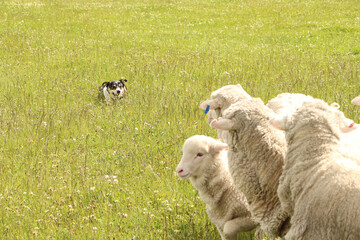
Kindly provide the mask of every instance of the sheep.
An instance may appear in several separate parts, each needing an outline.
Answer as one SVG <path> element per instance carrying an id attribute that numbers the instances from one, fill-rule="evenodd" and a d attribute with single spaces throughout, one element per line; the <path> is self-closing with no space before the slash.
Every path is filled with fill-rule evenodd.
<path id="1" fill-rule="evenodd" d="M 236 85 L 228 85 L 221 88 L 215 91 L 211 95 L 210 100 L 207 100 L 200 104 L 200 108 L 204 110 L 209 106 L 210 110 L 208 113 L 208 124 L 214 119 L 221 117 L 224 111 L 232 104 L 245 99 L 249 99 L 252 97 L 241 87 L 240 83 Z M 223 139 L 222 138 L 222 130 L 217 130 L 219 140 Z"/>
<path id="2" fill-rule="evenodd" d="M 281 114 L 285 114 L 289 112 L 289 111 L 293 111 L 300 107 L 305 102 L 312 102 L 316 99 L 311 96 L 298 93 L 281 93 L 274 98 L 268 101 L 269 102 L 265 105 L 274 111 L 277 115 Z"/>
<path id="3" fill-rule="evenodd" d="M 335 108 L 321 101 L 314 102 L 306 102 L 295 112 L 272 119 L 271 124 L 277 128 L 285 131 L 288 149 L 286 155 L 285 163 L 278 190 L 278 194 L 283 208 L 291 217 L 291 227 L 284 239 L 335 239 L 360 239 L 360 166 L 344 155 L 341 149 L 340 135 L 358 129 L 359 125 L 354 123 L 348 124 L 352 121 L 345 118 L 344 114 Z"/>
<path id="4" fill-rule="evenodd" d="M 314 98 L 311 96 L 306 95 L 297 93 L 283 93 L 278 95 L 274 98 L 268 101 L 267 106 L 273 110 L 277 116 L 278 119 L 280 115 L 288 115 L 296 110 L 301 107 L 303 103 L 307 102 L 311 102 L 322 101 L 322 100 Z M 341 148 L 343 152 L 356 161 L 358 160 L 357 156 L 360 156 L 360 130 L 356 131 L 352 131 L 351 133 L 342 134 L 342 131 L 340 134 L 341 144 Z M 330 106 L 334 107 L 338 109 L 340 108 L 339 104 L 333 102 Z M 353 123 L 353 121 L 346 118 L 343 119 L 349 124 Z M 360 97 L 353 99 L 353 103 L 356 104 L 356 100 L 360 102 Z"/>
<path id="5" fill-rule="evenodd" d="M 237 233 L 249 231 L 253 229 L 258 225 L 255 221 L 251 219 L 251 215 L 248 209 L 248 204 L 243 194 L 235 188 L 233 181 L 227 168 L 227 160 L 226 153 L 227 145 L 210 137 L 200 135 L 196 135 L 187 139 L 183 146 L 183 156 L 177 168 L 177 174 L 182 179 L 190 178 L 192 185 L 198 190 L 200 197 L 206 204 L 206 211 L 210 220 L 215 224 L 220 234 L 222 239 L 237 239 Z"/>
<path id="6" fill-rule="evenodd" d="M 360 96 L 358 96 L 352 100 L 351 103 L 355 105 L 360 105 Z"/>
<path id="7" fill-rule="evenodd" d="M 259 223 L 261 228 L 268 237 L 274 238 L 282 235 L 287 231 L 289 220 L 288 216 L 281 208 L 280 202 L 277 196 L 277 190 L 284 160 L 286 148 L 286 144 L 284 136 L 281 132 L 272 128 L 268 122 L 274 115 L 273 111 L 264 105 L 260 99 L 250 98 L 239 101 L 233 104 L 223 112 L 223 117 L 211 121 L 210 126 L 216 129 L 223 131 L 224 142 L 229 145 L 228 156 L 229 168 L 235 184 L 238 189 L 243 192 L 249 204 L 250 211 L 255 221 Z"/>
<path id="8" fill-rule="evenodd" d="M 280 115 L 289 115 L 289 114 L 294 112 L 299 108 L 306 102 L 321 102 L 325 103 L 324 101 L 320 99 L 314 98 L 311 96 L 298 93 L 281 93 L 274 98 L 268 101 L 269 102 L 265 105 L 268 107 L 274 111 L 274 112 L 277 116 L 278 119 Z M 360 106 L 360 96 L 352 100 L 352 103 L 355 104 L 359 103 Z M 338 109 L 340 108 L 340 105 L 335 102 L 329 105 L 332 107 Z M 348 124 L 352 123 L 354 121 L 347 119 L 345 116 L 344 119 L 347 123 Z"/>
<path id="9" fill-rule="evenodd" d="M 211 99 L 207 100 L 200 104 L 200 108 L 204 109 L 205 110 L 208 104 L 210 107 L 210 109 L 220 109 L 220 111 L 216 116 L 216 118 L 222 116 L 218 114 L 220 114 L 232 104 L 241 100 L 245 99 L 249 99 L 252 97 L 241 87 L 240 83 L 236 85 L 228 85 L 221 88 L 215 91 L 211 94 Z M 210 119 L 212 118 L 208 119 L 209 123 L 210 123 L 212 119 Z"/>

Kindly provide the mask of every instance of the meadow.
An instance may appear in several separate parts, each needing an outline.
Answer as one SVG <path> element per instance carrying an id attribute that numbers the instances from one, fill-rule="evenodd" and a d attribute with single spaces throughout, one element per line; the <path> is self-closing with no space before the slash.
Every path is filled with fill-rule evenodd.
<path id="1" fill-rule="evenodd" d="M 351 99 L 360 94 L 360 5 L 358 0 L 162 0 L 1 0 L 0 6 L 0 239 L 220 239 L 218 232 L 206 216 L 204 205 L 189 181 L 180 181 L 174 171 L 182 155 L 181 148 L 185 139 L 197 133 L 216 137 L 216 132 L 207 125 L 206 116 L 198 105 L 210 96 L 211 92 L 227 84 L 241 84 L 248 93 L 265 101 L 283 92 L 299 92 L 340 104 L 346 116 L 359 122 L 360 109 L 350 104 Z M 123 103 L 113 106 L 108 106 L 97 100 L 97 88 L 105 81 L 116 80 L 122 77 L 127 79 L 128 95 Z M 253 239 L 253 233 L 240 235 L 239 239 Z"/>

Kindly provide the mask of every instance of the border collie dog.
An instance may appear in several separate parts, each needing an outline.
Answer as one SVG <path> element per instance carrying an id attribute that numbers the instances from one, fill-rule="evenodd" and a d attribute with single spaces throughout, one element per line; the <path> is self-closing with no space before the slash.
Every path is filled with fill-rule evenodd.
<path id="1" fill-rule="evenodd" d="M 100 86 L 99 91 L 99 97 L 104 100 L 105 100 L 107 104 L 115 103 L 116 102 L 121 99 L 125 97 L 127 90 L 126 86 L 125 85 L 126 79 L 121 79 L 117 81 L 111 81 L 105 82 Z"/>

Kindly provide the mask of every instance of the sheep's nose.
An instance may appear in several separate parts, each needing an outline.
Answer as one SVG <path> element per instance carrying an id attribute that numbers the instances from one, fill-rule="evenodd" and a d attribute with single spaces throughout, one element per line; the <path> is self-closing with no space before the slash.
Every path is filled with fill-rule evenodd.
<path id="1" fill-rule="evenodd" d="M 177 171 L 178 174 L 183 172 L 183 169 L 181 169 Z"/>

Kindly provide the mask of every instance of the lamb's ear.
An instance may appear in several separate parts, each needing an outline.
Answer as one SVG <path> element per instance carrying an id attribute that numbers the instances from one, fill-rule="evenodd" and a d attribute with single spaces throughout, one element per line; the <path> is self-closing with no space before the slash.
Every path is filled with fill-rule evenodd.
<path id="1" fill-rule="evenodd" d="M 341 125 L 340 123 L 340 128 L 341 132 L 346 133 L 351 132 L 359 128 L 359 124 L 354 123 L 352 120 L 346 118 L 342 123 Z"/>
<path id="2" fill-rule="evenodd" d="M 232 130 L 235 124 L 235 122 L 231 119 L 226 119 L 221 118 L 217 119 L 213 119 L 215 120 L 211 121 L 210 126 L 213 128 L 221 130 Z"/>
<path id="3" fill-rule="evenodd" d="M 240 84 L 237 84 L 237 85 L 243 92 L 242 96 L 243 95 L 246 99 L 251 99 L 252 97 L 244 90 Z"/>
<path id="4" fill-rule="evenodd" d="M 228 149 L 228 145 L 219 141 L 218 141 L 211 147 L 210 151 L 213 153 L 218 153 L 223 150 Z"/>
<path id="5" fill-rule="evenodd" d="M 359 96 L 355 98 L 350 102 L 355 105 L 360 105 L 360 96 Z"/>
<path id="6" fill-rule="evenodd" d="M 279 130 L 286 130 L 286 124 L 288 120 L 289 116 L 281 114 L 279 115 L 278 115 L 269 121 L 270 125 L 271 125 L 275 128 Z"/>
<path id="7" fill-rule="evenodd" d="M 220 105 L 217 100 L 213 99 L 214 100 L 207 100 L 200 104 L 200 108 L 204 110 L 206 110 L 206 109 L 209 104 L 210 108 L 211 109 L 215 109 L 220 107 Z"/>
<path id="8" fill-rule="evenodd" d="M 339 109 L 340 107 L 341 106 L 337 103 L 335 102 L 331 104 L 330 105 L 330 106 L 336 109 Z"/>

